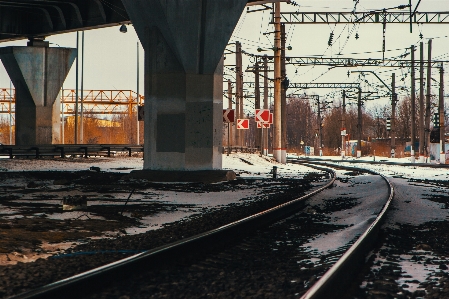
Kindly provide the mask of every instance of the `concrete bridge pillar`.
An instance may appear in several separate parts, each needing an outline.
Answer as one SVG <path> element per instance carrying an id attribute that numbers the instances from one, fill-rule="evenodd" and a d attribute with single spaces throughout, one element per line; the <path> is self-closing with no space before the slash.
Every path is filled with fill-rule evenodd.
<path id="1" fill-rule="evenodd" d="M 215 1 L 211 0 L 174 0 L 170 1 L 150 0 L 122 0 L 145 50 L 145 140 L 144 169 L 153 170 L 203 170 L 222 169 L 222 92 L 223 80 L 222 76 L 223 52 L 238 20 L 247 2 L 246 0 Z"/>
<path id="2" fill-rule="evenodd" d="M 60 123 L 60 105 L 55 104 L 55 100 L 76 56 L 76 49 L 66 48 L 49 48 L 47 42 L 41 42 L 27 47 L 8 47 L 0 48 L 0 58 L 14 85 L 16 90 L 16 101 L 15 105 L 16 113 L 16 130 L 15 135 L 16 145 L 48 144 L 57 143 L 62 143 L 59 139 Z"/>

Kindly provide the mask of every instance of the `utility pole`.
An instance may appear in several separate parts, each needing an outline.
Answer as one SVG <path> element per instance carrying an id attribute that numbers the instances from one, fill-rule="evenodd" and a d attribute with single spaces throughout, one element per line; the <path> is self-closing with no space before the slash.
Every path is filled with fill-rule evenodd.
<path id="1" fill-rule="evenodd" d="M 392 111 L 391 116 L 391 131 L 390 135 L 391 141 L 390 146 L 391 144 L 391 158 L 395 158 L 395 147 L 396 149 L 395 142 L 396 135 L 395 118 L 395 114 L 397 98 L 397 94 L 395 92 L 395 73 L 392 73 L 391 92 L 392 93 L 391 98 Z"/>
<path id="2" fill-rule="evenodd" d="M 321 157 L 322 153 L 322 140 L 321 119 L 321 112 L 322 108 L 320 106 L 320 99 L 318 95 L 317 98 L 317 104 L 316 102 L 318 109 L 317 117 L 318 129 L 318 146 L 319 154 Z"/>
<path id="3" fill-rule="evenodd" d="M 445 137 L 444 106 L 444 72 L 443 65 L 441 65 L 440 72 L 440 78 L 439 99 L 439 118 L 440 140 L 440 164 L 445 164 L 446 160 L 445 155 Z"/>
<path id="4" fill-rule="evenodd" d="M 228 123 L 228 156 L 230 152 L 230 148 L 234 143 L 232 129 L 231 130 L 232 124 L 230 123 Z M 228 109 L 232 109 L 232 84 L 230 79 L 228 79 Z"/>
<path id="5" fill-rule="evenodd" d="M 361 93 L 362 93 L 361 88 L 358 88 L 358 99 L 357 103 L 358 109 L 358 114 L 357 133 L 358 137 L 357 150 L 357 158 L 361 157 L 362 148 L 361 144 L 362 134 L 362 113 L 361 106 L 362 108 Z"/>
<path id="6" fill-rule="evenodd" d="M 415 48 L 413 45 L 410 47 L 411 55 L 411 163 L 415 163 L 415 153 L 416 133 L 416 129 L 415 125 L 416 121 L 416 98 L 415 77 L 415 61 L 414 52 Z"/>
<path id="7" fill-rule="evenodd" d="M 280 12 L 280 2 L 276 2 L 274 5 L 274 22 L 275 28 L 274 51 L 274 115 L 273 120 L 274 124 L 273 141 L 273 156 L 277 162 L 282 162 L 282 116 L 281 93 L 281 35 Z"/>
<path id="8" fill-rule="evenodd" d="M 343 94 L 342 99 L 343 97 L 342 110 L 341 131 L 341 157 L 344 158 L 346 154 L 345 139 L 345 135 L 343 134 L 345 130 L 345 120 L 346 108 L 345 110 L 346 103 L 345 105 L 346 98 L 346 94 L 345 90 L 343 90 Z"/>
<path id="9" fill-rule="evenodd" d="M 78 99 L 79 101 L 78 94 L 78 90 L 79 68 L 79 31 L 77 31 L 76 40 L 76 54 L 77 52 L 76 59 L 76 87 L 75 98 L 76 96 L 75 103 L 75 110 L 74 129 L 74 144 L 78 144 Z"/>
<path id="10" fill-rule="evenodd" d="M 286 101 L 286 91 L 288 87 L 287 82 L 285 60 L 285 44 L 286 40 L 285 29 L 285 24 L 281 24 L 281 79 L 284 84 L 281 84 L 281 132 L 282 136 L 281 143 L 281 163 L 286 164 L 287 160 L 286 156 L 287 156 L 286 152 L 287 144 L 287 134 Z"/>
<path id="11" fill-rule="evenodd" d="M 431 67 L 429 64 L 427 67 L 427 85 L 426 100 L 425 121 L 425 142 L 426 146 L 425 148 L 426 156 L 429 160 L 430 163 L 430 132 L 431 110 Z M 431 63 L 431 61 L 432 39 L 431 38 L 428 42 L 428 63 Z"/>
<path id="12" fill-rule="evenodd" d="M 137 91 L 136 106 L 136 144 L 139 145 L 140 143 L 140 134 L 139 115 L 139 91 L 140 76 L 139 65 L 139 42 L 137 42 L 137 48 L 136 46 L 137 52 L 137 81 L 136 79 L 137 83 L 136 89 L 137 87 L 136 93 Z"/>
<path id="13" fill-rule="evenodd" d="M 255 80 L 255 109 L 260 109 L 260 93 L 259 74 L 259 66 L 257 62 L 254 66 Z M 261 141 L 261 137 L 262 129 L 256 127 L 255 138 L 255 146 L 257 147 L 261 147 L 259 148 L 262 152 Z"/>
<path id="14" fill-rule="evenodd" d="M 84 83 L 83 85 L 84 79 L 84 31 L 82 31 L 82 41 L 81 70 L 81 87 L 80 94 L 81 92 L 80 101 L 81 99 L 80 106 L 80 143 L 83 144 L 84 142 L 84 109 L 83 105 L 84 97 L 83 88 L 84 90 Z"/>
<path id="15" fill-rule="evenodd" d="M 269 108 L 268 101 L 268 65 L 267 56 L 266 54 L 263 58 L 264 72 L 264 105 L 263 103 L 264 109 L 268 109 Z M 268 155 L 268 128 L 262 128 L 263 136 L 263 155 Z"/>
<path id="16" fill-rule="evenodd" d="M 13 133 L 12 128 L 12 103 L 13 99 L 12 88 L 12 82 L 10 79 L 9 94 L 10 99 L 9 104 L 9 144 L 12 145 L 12 137 Z M 14 103 L 16 100 L 16 91 L 14 91 Z M 64 122 L 61 123 L 64 125 Z M 64 143 L 64 141 L 61 142 Z M 63 109 L 62 110 L 63 112 Z"/>
<path id="17" fill-rule="evenodd" d="M 419 105 L 420 109 L 419 114 L 419 161 L 420 163 L 424 163 L 424 139 L 425 141 L 424 127 L 424 81 L 423 79 L 424 73 L 423 42 L 420 42 L 420 84 L 420 90 Z"/>
<path id="18" fill-rule="evenodd" d="M 236 102 L 236 108 L 235 113 L 236 119 L 240 119 L 243 117 L 242 108 L 241 110 L 242 102 L 242 93 L 241 95 L 242 90 L 240 87 L 242 84 L 242 61 L 241 44 L 237 40 L 236 45 L 236 92 L 235 96 Z M 241 136 L 243 135 L 243 132 L 242 132 L 236 128 L 235 133 L 235 142 L 237 146 L 242 146 L 242 140 Z"/>

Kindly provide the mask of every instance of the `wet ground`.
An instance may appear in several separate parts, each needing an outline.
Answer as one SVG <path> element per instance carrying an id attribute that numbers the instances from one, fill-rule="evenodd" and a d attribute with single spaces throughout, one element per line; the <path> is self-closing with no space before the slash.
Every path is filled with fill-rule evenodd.
<path id="1" fill-rule="evenodd" d="M 244 202 L 246 198 L 256 199 L 266 196 L 283 188 L 289 188 L 290 182 L 264 182 L 256 180 L 240 180 L 217 184 L 185 183 L 176 184 L 153 183 L 142 180 L 128 179 L 125 174 L 93 171 L 75 171 L 71 172 L 53 171 L 34 172 L 0 172 L 0 265 L 14 264 L 18 261 L 25 262 L 43 256 L 51 255 L 58 251 L 62 251 L 73 243 L 82 243 L 90 239 L 137 234 L 160 227 L 163 223 L 182 219 L 187 216 L 206 211 L 214 207 L 240 201 Z M 78 210 L 63 210 L 64 204 L 71 203 L 70 207 Z M 76 202 L 86 203 L 78 207 Z"/>
<path id="2" fill-rule="evenodd" d="M 214 228 L 227 222 L 230 214 L 237 219 L 256 209 L 263 209 L 310 188 L 296 179 L 242 179 L 232 182 L 206 185 L 202 184 L 158 184 L 126 178 L 126 173 L 134 167 L 126 165 L 111 167 L 105 173 L 97 160 L 90 159 L 91 165 L 100 165 L 101 171 L 83 166 L 83 171 L 17 171 L 0 168 L 0 297 L 7 296 L 72 275 L 143 250 L 155 247 L 206 230 L 205 223 Z M 409 178 L 400 171 L 386 170 L 396 187 L 396 194 L 390 218 L 385 227 L 385 243 L 373 255 L 369 263 L 370 267 L 360 280 L 361 286 L 355 298 L 449 298 L 449 257 L 447 253 L 449 235 L 448 224 L 448 181 L 435 171 L 435 180 Z M 86 202 L 86 206 L 79 210 L 63 211 L 63 202 Z M 354 201 L 341 202 L 342 207 L 350 208 Z M 26 168 L 30 162 L 18 161 L 18 167 Z M 292 171 L 294 177 L 303 177 L 304 173 Z M 253 176 L 261 170 L 254 170 L 247 175 Z M 313 209 L 320 214 L 323 206 Z M 285 196 L 276 197 L 280 189 Z M 242 176 L 246 173 L 243 167 L 239 172 Z M 245 161 L 250 161 L 251 157 L 245 157 Z"/>
<path id="3" fill-rule="evenodd" d="M 130 178 L 126 173 L 103 171 L 94 168 L 90 170 L 74 171 L 0 171 L 0 297 L 8 296 L 73 275 L 127 256 L 215 228 L 300 196 L 323 178 L 321 174 L 294 173 L 295 179 L 240 178 L 233 181 L 213 184 L 191 183 L 156 183 Z M 63 210 L 68 206 L 77 210 Z M 313 180 L 302 180 L 306 176 Z"/>
<path id="4" fill-rule="evenodd" d="M 381 233 L 381 244 L 372 252 L 353 298 L 397 298 L 401 299 L 410 298 L 449 298 L 449 231 L 448 192 L 449 182 L 444 180 L 436 180 L 411 178 L 407 179 L 401 176 L 397 176 L 392 179 L 396 193 L 391 210 Z"/>

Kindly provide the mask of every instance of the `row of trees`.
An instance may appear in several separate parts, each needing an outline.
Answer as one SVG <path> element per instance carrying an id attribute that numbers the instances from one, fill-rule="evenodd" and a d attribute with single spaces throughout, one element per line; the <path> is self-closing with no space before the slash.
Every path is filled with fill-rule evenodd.
<path id="1" fill-rule="evenodd" d="M 287 150 L 290 152 L 303 153 L 305 146 L 314 146 L 317 150 L 319 147 L 318 137 L 319 131 L 317 107 L 314 101 L 304 97 L 292 97 L 287 99 Z M 362 154 L 372 154 L 375 150 L 378 155 L 382 154 L 389 155 L 389 133 L 386 128 L 386 118 L 391 117 L 391 106 L 379 105 L 373 104 L 369 110 L 362 106 L 362 140 L 367 141 L 371 141 L 368 146 L 362 149 Z M 323 151 L 325 155 L 332 154 L 339 154 L 341 146 L 341 133 L 343 114 L 342 101 L 341 99 L 334 102 L 331 106 L 321 110 L 321 126 Z M 405 146 L 406 141 L 410 141 L 411 133 L 411 110 L 412 105 L 410 97 L 404 97 L 397 102 L 396 111 L 396 145 L 398 149 L 397 154 L 400 156 Z M 346 105 L 345 122 L 345 128 L 349 138 L 353 140 L 357 140 L 357 132 L 358 116 L 357 105 Z M 254 143 L 256 131 L 255 124 L 256 123 L 252 122 L 250 129 L 246 134 L 247 146 L 252 147 L 259 147 Z M 416 118 L 415 128 L 418 128 L 419 112 L 418 100 L 416 100 Z M 436 99 L 432 106 L 432 114 L 437 111 Z M 414 130 L 418 135 L 418 129 Z M 268 134 L 272 134 L 270 129 Z M 448 123 L 446 118 L 445 123 Z"/>
<path id="2" fill-rule="evenodd" d="M 137 127 L 136 114 L 134 113 L 130 115 L 121 114 L 113 116 L 105 120 L 94 115 L 85 114 L 83 120 L 84 138 L 82 143 L 89 144 L 137 144 Z M 63 123 L 64 127 L 64 144 L 74 144 L 74 134 L 75 130 L 74 125 L 74 116 L 66 116 Z M 10 127 L 9 120 L 0 117 L 0 143 L 6 144 L 10 144 Z M 140 144 L 143 144 L 144 138 L 144 125 L 141 120 L 139 123 L 139 140 Z M 12 143 L 15 144 L 15 126 L 12 127 Z M 80 124 L 80 119 L 78 119 L 78 124 Z M 79 135 L 77 140 L 80 140 Z"/>
<path id="3" fill-rule="evenodd" d="M 84 115 L 83 125 L 84 131 L 83 135 L 84 135 L 83 143 L 90 144 L 137 144 L 137 127 L 136 114 L 132 113 L 131 115 L 123 114 L 114 115 L 109 119 L 101 119 L 93 115 Z M 74 117 L 67 118 L 64 122 L 64 143 L 69 144 L 74 143 Z M 142 121 L 139 121 L 139 143 L 143 145 L 144 131 L 144 125 Z"/>
<path id="4" fill-rule="evenodd" d="M 319 129 L 317 107 L 315 101 L 302 97 L 289 97 L 287 101 L 287 148 L 289 152 L 303 153 L 305 146 L 313 146 L 317 149 L 319 148 L 318 135 Z M 108 119 L 102 119 L 95 115 L 84 115 L 84 142 L 89 144 L 110 143 L 123 144 L 128 143 L 133 144 L 137 142 L 136 130 L 137 123 L 135 114 L 123 115 L 115 115 Z M 341 146 L 341 132 L 343 115 L 342 100 L 336 100 L 331 106 L 321 110 L 322 145 L 324 154 L 338 154 Z M 368 141 L 388 140 L 384 145 L 388 144 L 389 133 L 386 129 L 385 119 L 391 116 L 391 106 L 373 104 L 370 109 L 362 108 L 362 140 Z M 396 125 L 395 129 L 397 140 L 396 144 L 398 148 L 405 146 L 405 142 L 410 140 L 411 134 L 411 110 L 412 105 L 410 97 L 404 97 L 397 102 L 396 113 Z M 357 139 L 357 128 L 358 118 L 356 105 L 346 105 L 345 122 L 345 128 L 350 139 Z M 74 143 L 74 117 L 65 117 L 64 126 L 64 143 Z M 9 119 L 0 118 L 0 143 L 9 144 L 10 136 Z M 251 122 L 250 130 L 246 131 L 246 145 L 250 147 L 259 147 L 255 143 L 256 126 L 255 122 Z M 369 154 L 376 150 L 376 154 L 389 153 L 387 145 L 380 149 L 375 147 L 373 141 L 370 148 L 362 149 L 363 154 Z M 143 145 L 144 135 L 144 123 L 139 121 L 139 142 Z M 415 103 L 416 111 L 416 123 L 419 119 L 419 110 L 418 99 Z M 432 114 L 437 111 L 436 98 L 432 106 Z M 271 147 L 272 133 L 270 128 L 269 132 L 269 150 Z M 14 128 L 13 126 L 12 137 L 14 144 Z M 225 137 L 222 144 L 228 144 Z M 418 129 L 418 122 L 414 126 Z M 446 118 L 445 123 L 449 123 Z"/>

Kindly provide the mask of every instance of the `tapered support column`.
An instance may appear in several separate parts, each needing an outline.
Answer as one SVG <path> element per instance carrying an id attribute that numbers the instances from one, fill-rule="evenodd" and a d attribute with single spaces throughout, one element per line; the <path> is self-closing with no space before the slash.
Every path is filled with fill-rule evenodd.
<path id="1" fill-rule="evenodd" d="M 246 0 L 215 1 L 209 0 L 174 0 L 170 1 L 150 0 L 122 0 L 145 51 L 145 141 L 144 170 L 201 170 L 222 169 L 222 56 L 234 28 L 247 2 Z"/>
<path id="2" fill-rule="evenodd" d="M 159 170 L 198 170 L 221 169 L 222 165 L 222 92 L 223 88 L 222 77 L 222 61 L 213 74 L 187 74 L 171 53 L 158 29 L 154 26 L 149 33 L 151 37 L 145 48 L 145 91 L 150 97 L 145 96 L 145 140 L 144 169 Z M 164 69 L 165 65 L 161 66 L 160 61 L 165 61 L 171 68 L 169 72 Z"/>
<path id="3" fill-rule="evenodd" d="M 76 56 L 76 49 L 66 48 L 54 48 L 30 46 L 31 47 L 10 47 L 0 48 L 0 57 L 16 89 L 16 145 L 50 144 L 55 143 L 60 143 L 60 106 L 55 104 L 55 100 Z"/>

